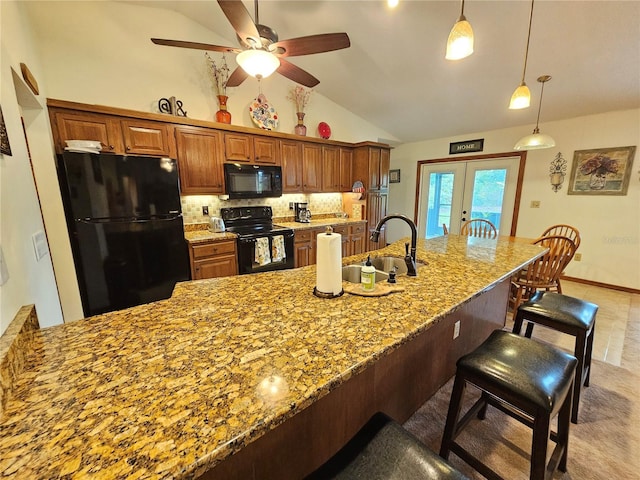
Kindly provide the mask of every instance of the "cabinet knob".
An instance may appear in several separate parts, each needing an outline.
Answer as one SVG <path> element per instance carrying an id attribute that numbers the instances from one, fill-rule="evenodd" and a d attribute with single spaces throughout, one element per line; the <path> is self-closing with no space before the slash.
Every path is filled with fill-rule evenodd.
<path id="1" fill-rule="evenodd" d="M 115 147 L 113 145 L 109 145 L 109 149 L 112 150 L 114 150 Z"/>
<path id="2" fill-rule="evenodd" d="M 130 146 L 126 146 L 126 150 L 129 151 L 131 150 L 131 147 Z"/>

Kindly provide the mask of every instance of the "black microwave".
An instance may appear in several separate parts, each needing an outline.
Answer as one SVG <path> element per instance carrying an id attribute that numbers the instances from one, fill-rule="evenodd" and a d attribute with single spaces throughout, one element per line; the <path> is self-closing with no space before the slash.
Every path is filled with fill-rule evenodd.
<path id="1" fill-rule="evenodd" d="M 230 199 L 243 199 L 254 198 L 277 197 L 282 196 L 282 171 L 280 166 L 264 165 L 256 165 L 229 163 L 225 163 L 224 168 L 226 192 Z"/>

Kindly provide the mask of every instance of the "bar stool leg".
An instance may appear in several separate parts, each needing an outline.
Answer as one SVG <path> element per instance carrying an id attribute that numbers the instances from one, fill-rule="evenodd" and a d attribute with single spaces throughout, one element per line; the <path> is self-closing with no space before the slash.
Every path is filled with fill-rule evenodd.
<path id="1" fill-rule="evenodd" d="M 591 362 L 593 346 L 593 342 L 595 334 L 595 321 L 591 330 L 588 334 L 587 339 L 587 347 L 585 361 L 585 368 L 587 368 L 587 372 L 586 377 L 583 384 L 585 387 L 589 387 L 591 368 Z"/>
<path id="2" fill-rule="evenodd" d="M 550 419 L 548 415 L 540 414 L 534 418 L 532 447 L 530 469 L 530 480 L 544 480 L 546 473 L 546 463 L 547 447 L 550 431 Z"/>
<path id="3" fill-rule="evenodd" d="M 466 386 L 466 382 L 460 375 L 456 375 L 449 405 L 448 412 L 439 455 L 444 459 L 447 460 L 449 456 L 451 443 L 455 437 L 456 433 L 456 428 L 462 405 L 462 399 Z"/>
<path id="4" fill-rule="evenodd" d="M 572 391 L 574 389 L 570 389 L 558 414 L 557 429 L 557 441 L 559 445 L 564 445 L 564 449 L 560 461 L 558 465 L 558 469 L 563 472 L 567 471 L 568 446 L 569 442 L 570 418 L 573 410 Z"/>

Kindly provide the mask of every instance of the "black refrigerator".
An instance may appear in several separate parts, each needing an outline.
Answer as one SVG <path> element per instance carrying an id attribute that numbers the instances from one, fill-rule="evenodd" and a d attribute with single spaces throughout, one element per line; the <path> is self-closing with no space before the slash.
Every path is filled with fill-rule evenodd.
<path id="1" fill-rule="evenodd" d="M 190 279 L 189 257 L 184 234 L 179 191 L 178 165 L 174 159 L 92 153 L 66 152 L 58 157 L 58 173 L 85 317 L 163 299 L 170 297 L 176 282 Z"/>

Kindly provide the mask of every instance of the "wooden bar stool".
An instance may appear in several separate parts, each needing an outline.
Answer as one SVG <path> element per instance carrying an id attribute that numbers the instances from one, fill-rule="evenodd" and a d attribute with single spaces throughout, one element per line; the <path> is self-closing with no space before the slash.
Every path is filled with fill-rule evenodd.
<path id="1" fill-rule="evenodd" d="M 354 437 L 335 455 L 307 478 L 307 480 L 334 479 L 399 480 L 469 480 L 452 467 L 401 426 L 382 413 L 376 413 Z"/>
<path id="2" fill-rule="evenodd" d="M 459 359 L 440 451 L 440 456 L 447 460 L 451 451 L 488 479 L 501 479 L 499 475 L 455 441 L 474 415 L 484 420 L 488 403 L 533 429 L 533 435 L 530 470 L 530 480 L 550 479 L 556 469 L 566 471 L 571 408 L 572 387 L 577 361 L 574 357 L 554 347 L 501 330 L 496 330 L 475 350 Z M 464 391 L 468 383 L 477 386 L 482 392 L 481 397 L 459 421 Z M 547 465 L 547 444 L 550 437 L 556 444 Z M 550 421 L 558 415 L 557 433 L 551 432 Z"/>
<path id="3" fill-rule="evenodd" d="M 539 324 L 575 337 L 574 356 L 578 359 L 576 378 L 573 395 L 572 423 L 577 423 L 579 403 L 582 385 L 589 386 L 591 361 L 595 328 L 595 323 L 598 306 L 580 299 L 557 293 L 538 291 L 532 295 L 530 299 L 518 307 L 512 331 L 517 334 L 521 333 L 523 321 L 529 322 L 525 333 L 525 337 L 531 337 L 534 323 Z"/>

